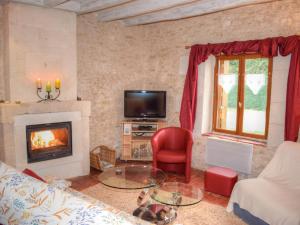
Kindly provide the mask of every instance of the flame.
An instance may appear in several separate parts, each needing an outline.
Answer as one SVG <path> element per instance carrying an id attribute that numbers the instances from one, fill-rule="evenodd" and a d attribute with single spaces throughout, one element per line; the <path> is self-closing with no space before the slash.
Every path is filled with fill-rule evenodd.
<path id="1" fill-rule="evenodd" d="M 47 130 L 45 131 L 41 131 L 33 132 L 31 135 L 31 141 L 32 149 L 36 149 L 45 148 L 56 146 L 65 145 L 60 140 L 56 139 L 54 134 L 51 130 Z"/>

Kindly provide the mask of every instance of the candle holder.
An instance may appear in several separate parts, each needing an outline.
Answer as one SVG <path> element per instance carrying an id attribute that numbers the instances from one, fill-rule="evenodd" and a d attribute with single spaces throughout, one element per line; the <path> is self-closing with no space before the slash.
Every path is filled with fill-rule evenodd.
<path id="1" fill-rule="evenodd" d="M 37 102 L 51 101 L 55 101 L 53 100 L 60 101 L 57 99 L 60 95 L 61 81 L 57 78 L 55 81 L 55 91 L 54 95 L 51 94 L 52 92 L 51 82 L 49 80 L 46 84 L 45 90 L 46 94 L 43 98 L 42 93 L 42 82 L 40 78 L 38 78 L 36 82 L 37 88 L 37 96 L 41 99 Z"/>
<path id="2" fill-rule="evenodd" d="M 51 90 L 49 91 L 50 90 L 46 90 L 46 95 L 44 97 L 40 95 L 42 95 L 42 88 L 37 88 L 37 96 L 42 100 L 37 101 L 39 102 L 50 101 L 60 101 L 57 99 L 60 95 L 60 88 L 55 88 L 55 96 L 51 94 Z"/>

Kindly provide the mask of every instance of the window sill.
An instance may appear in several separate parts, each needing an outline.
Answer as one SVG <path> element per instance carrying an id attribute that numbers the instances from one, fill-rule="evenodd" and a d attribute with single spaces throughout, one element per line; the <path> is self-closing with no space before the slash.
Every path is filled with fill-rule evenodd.
<path id="1" fill-rule="evenodd" d="M 221 139 L 228 140 L 236 142 L 243 143 L 251 144 L 262 147 L 266 147 L 267 145 L 267 141 L 265 140 L 261 140 L 248 138 L 239 136 L 226 134 L 213 132 L 209 132 L 211 133 L 205 133 L 201 135 L 203 136 L 212 137 L 216 137 Z"/>

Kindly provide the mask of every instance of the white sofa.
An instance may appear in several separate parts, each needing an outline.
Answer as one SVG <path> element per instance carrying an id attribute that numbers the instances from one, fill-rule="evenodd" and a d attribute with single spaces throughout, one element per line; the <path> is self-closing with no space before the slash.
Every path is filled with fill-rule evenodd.
<path id="1" fill-rule="evenodd" d="M 53 225 L 89 225 L 93 224 L 110 225 L 129 225 L 134 224 L 145 225 L 150 223 L 148 223 L 94 199 L 75 191 L 71 189 L 64 191 L 47 184 L 36 179 L 19 172 L 0 161 L 0 224 L 7 225 L 38 225 L 42 224 Z"/>
<path id="2" fill-rule="evenodd" d="M 260 220 L 260 222 L 249 222 L 247 223 L 254 224 L 291 225 L 300 225 L 300 143 L 289 142 L 285 142 L 279 146 L 273 158 L 262 172 L 257 178 L 241 180 L 235 186 L 230 199 L 227 209 L 230 213 L 234 210 L 234 206 L 238 205 L 239 208 L 249 213 Z M 259 220 L 251 220 L 255 221 Z"/>

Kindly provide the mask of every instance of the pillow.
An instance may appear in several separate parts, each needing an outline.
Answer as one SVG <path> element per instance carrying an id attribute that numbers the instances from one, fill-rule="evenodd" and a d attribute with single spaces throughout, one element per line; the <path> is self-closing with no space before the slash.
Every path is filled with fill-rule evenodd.
<path id="1" fill-rule="evenodd" d="M 41 177 L 33 171 L 27 168 L 22 171 L 22 172 L 27 175 L 37 179 L 41 181 L 46 183 L 46 181 Z"/>

